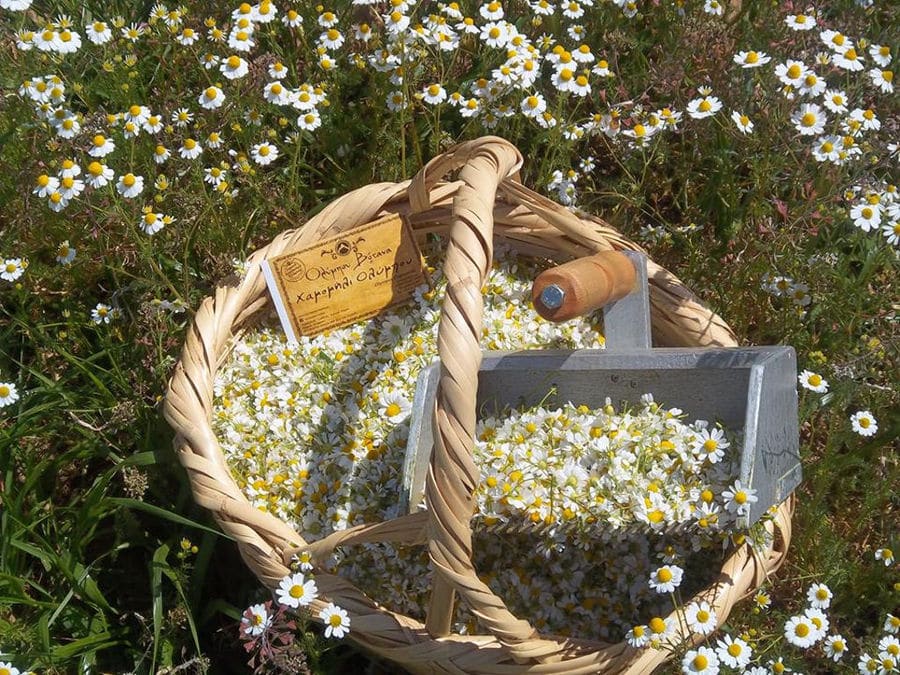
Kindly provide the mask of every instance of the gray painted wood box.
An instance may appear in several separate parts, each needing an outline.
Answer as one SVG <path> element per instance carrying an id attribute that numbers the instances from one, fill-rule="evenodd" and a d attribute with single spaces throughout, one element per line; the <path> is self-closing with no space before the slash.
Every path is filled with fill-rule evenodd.
<path id="1" fill-rule="evenodd" d="M 770 506 L 781 503 L 800 482 L 799 446 L 795 352 L 788 346 L 732 348 L 672 348 L 601 350 L 538 350 L 509 353 L 485 352 L 479 375 L 478 408 L 480 414 L 496 414 L 506 407 L 558 406 L 568 401 L 599 409 L 609 396 L 615 405 L 640 403 L 641 394 L 650 393 L 662 404 L 683 409 L 689 419 L 705 419 L 742 432 L 742 446 L 729 449 L 741 453 L 739 480 L 757 491 L 758 500 L 752 507 L 748 517 L 737 525 L 746 527 L 759 519 Z M 414 401 L 401 501 L 415 512 L 423 499 L 425 478 L 433 444 L 432 418 L 439 374 L 439 363 L 420 372 Z"/>
<path id="2" fill-rule="evenodd" d="M 661 405 L 682 408 L 689 420 L 704 419 L 741 433 L 741 446 L 728 449 L 740 453 L 740 483 L 756 490 L 758 499 L 747 516 L 737 520 L 738 527 L 747 527 L 758 520 L 769 507 L 781 503 L 801 481 L 798 419 L 796 354 L 790 346 L 774 346 L 725 348 L 652 348 L 646 256 L 628 252 L 637 273 L 634 291 L 603 308 L 606 350 L 533 350 L 511 353 L 485 352 L 479 375 L 477 409 L 481 415 L 498 414 L 506 407 L 558 406 L 568 402 L 600 409 L 608 396 L 616 407 L 639 405 L 641 395 L 650 392 Z M 432 421 L 440 369 L 438 362 L 419 373 L 403 473 L 401 505 L 414 513 L 424 498 L 424 486 L 433 445 Z"/>

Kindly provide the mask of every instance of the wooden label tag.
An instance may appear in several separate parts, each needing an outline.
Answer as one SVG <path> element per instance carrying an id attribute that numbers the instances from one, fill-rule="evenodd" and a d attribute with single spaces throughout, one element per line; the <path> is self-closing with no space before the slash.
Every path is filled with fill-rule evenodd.
<path id="1" fill-rule="evenodd" d="M 383 310 L 408 301 L 417 287 L 427 283 L 422 256 L 408 224 L 399 215 L 391 215 L 358 227 L 304 249 L 264 260 L 261 265 L 286 335 L 294 341 L 300 335 L 311 336 L 373 317 Z"/>

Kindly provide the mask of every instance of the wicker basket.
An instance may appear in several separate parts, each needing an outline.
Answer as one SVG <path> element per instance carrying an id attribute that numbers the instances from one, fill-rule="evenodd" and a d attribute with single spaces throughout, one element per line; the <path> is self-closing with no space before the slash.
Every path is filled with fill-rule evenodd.
<path id="1" fill-rule="evenodd" d="M 351 638 L 361 646 L 418 673 L 649 673 L 671 655 L 665 651 L 539 634 L 527 619 L 513 616 L 502 599 L 478 578 L 472 563 L 472 534 L 469 523 L 478 471 L 472 460 L 477 376 L 481 354 L 482 284 L 491 265 L 493 238 L 509 242 L 519 253 L 564 261 L 603 250 L 641 250 L 598 218 L 576 214 L 520 185 L 517 174 L 523 159 L 515 147 L 500 138 L 487 137 L 461 144 L 434 159 L 409 182 L 369 184 L 334 201 L 301 228 L 285 232 L 251 257 L 246 275 L 238 287 L 219 287 L 199 308 L 165 398 L 165 416 L 176 431 L 175 448 L 190 478 L 196 502 L 211 510 L 220 527 L 237 541 L 244 560 L 266 587 L 274 588 L 289 571 L 290 556 L 304 549 L 320 560 L 336 547 L 368 542 L 426 544 L 435 573 L 425 622 L 388 610 L 343 578 L 317 570 L 316 578 L 321 594 L 313 614 L 331 600 L 346 609 L 351 617 Z M 236 334 L 270 301 L 258 261 L 310 244 L 389 213 L 405 213 L 415 231 L 445 234 L 447 243 L 444 271 L 448 281 L 437 341 L 442 367 L 435 417 L 435 446 L 426 486 L 427 511 L 351 528 L 312 543 L 279 519 L 253 508 L 233 480 L 211 426 L 214 377 Z M 655 341 L 664 346 L 735 346 L 735 336 L 718 316 L 702 306 L 675 276 L 649 261 L 652 321 Z M 738 600 L 755 590 L 783 560 L 790 539 L 792 499 L 780 505 L 768 525 L 773 531 L 772 546 L 760 555 L 747 545 L 737 548 L 726 561 L 716 582 L 697 596 L 709 601 L 722 623 Z M 466 604 L 487 632 L 481 635 L 460 635 L 449 632 L 456 595 Z M 682 627 L 679 638 L 688 643 L 698 639 Z"/>

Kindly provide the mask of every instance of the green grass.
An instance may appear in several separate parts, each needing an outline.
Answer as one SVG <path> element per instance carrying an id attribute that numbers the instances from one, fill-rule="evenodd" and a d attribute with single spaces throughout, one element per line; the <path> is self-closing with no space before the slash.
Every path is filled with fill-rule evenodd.
<path id="1" fill-rule="evenodd" d="M 778 639 L 785 618 L 802 609 L 810 582 L 826 582 L 835 593 L 831 619 L 855 656 L 874 650 L 886 612 L 897 613 L 900 576 L 873 558 L 876 548 L 899 550 L 896 440 L 900 434 L 896 375 L 900 370 L 896 244 L 853 226 L 846 189 L 880 191 L 896 179 L 896 96 L 876 90 L 866 75 L 818 65 L 815 72 L 845 91 L 853 107 L 874 109 L 883 128 L 859 135 L 860 159 L 838 166 L 811 158 L 812 139 L 799 137 L 790 118 L 804 98 L 789 100 L 781 94 L 772 68 L 789 57 L 813 65 L 823 46 L 816 34 L 790 31 L 777 4 L 749 2 L 726 23 L 689 2 L 682 17 L 672 3 L 642 3 L 642 13 L 630 19 L 612 4 L 599 2 L 580 19 L 594 55 L 607 60 L 616 78 L 590 75 L 591 97 L 554 92 L 548 65 L 531 91 L 543 93 L 557 124 L 547 129 L 520 114 L 521 91 L 495 101 L 516 111 L 490 128 L 484 117 L 466 118 L 448 104 L 430 107 L 413 95 L 432 82 L 469 97 L 474 85 L 504 61 L 504 54 L 466 36 L 452 52 L 426 45 L 398 53 L 405 81 L 392 85 L 389 73 L 355 65 L 348 55 L 368 49 L 353 38 L 351 24 L 381 21 L 374 12 L 335 2 L 340 28 L 349 39 L 333 72 L 315 65 L 316 11 L 303 3 L 304 29 L 288 30 L 278 22 L 259 28 L 249 76 L 231 81 L 197 63 L 206 50 L 227 57 L 231 50 L 205 40 L 184 48 L 157 21 L 139 41 L 90 45 L 83 26 L 94 19 L 146 22 L 153 3 L 38 1 L 26 13 L 0 9 L 0 259 L 26 258 L 29 266 L 17 281 L 0 280 L 0 382 L 15 383 L 21 399 L 0 409 L 0 657 L 41 672 L 112 671 L 247 672 L 247 658 L 237 638 L 242 610 L 268 597 L 239 560 L 235 547 L 195 505 L 171 447 L 172 433 L 160 416 L 160 402 L 193 310 L 249 253 L 351 189 L 373 181 L 405 179 L 451 143 L 492 132 L 514 142 L 524 153 L 523 180 L 560 200 L 566 196 L 550 184 L 554 171 L 576 170 L 574 205 L 607 218 L 683 279 L 749 343 L 794 345 L 801 369 L 816 370 L 831 383 L 827 395 L 800 390 L 803 475 L 789 560 L 771 582 L 773 608 L 759 615 L 742 605 L 728 622 L 733 634 L 748 632 L 766 658 L 783 656 L 803 672 L 835 672 L 817 648 L 804 655 Z M 56 175 L 71 157 L 87 172 L 89 139 L 100 130 L 116 140 L 109 166 L 145 176 L 141 198 L 126 201 L 111 187 L 86 191 L 58 213 L 31 191 L 39 174 Z M 666 105 L 682 113 L 704 84 L 725 104 L 712 119 L 682 119 L 677 132 L 662 132 L 641 149 L 600 132 L 567 139 L 564 129 L 610 113 L 626 131 Z M 289 67 L 288 86 L 323 86 L 322 128 L 299 131 L 296 110 L 268 104 L 260 98 L 267 64 L 279 58 Z M 898 49 L 889 2 L 866 9 L 836 0 L 819 7 L 821 25 Z M 83 131 L 74 139 L 60 138 L 17 90 L 26 79 L 57 74 L 65 84 L 64 105 L 77 115 Z M 195 114 L 192 124 L 129 140 L 105 118 L 138 103 L 167 116 L 183 105 Z M 14 30 L 38 27 L 68 13 L 85 44 L 66 56 L 15 47 Z M 332 642 L 313 639 L 304 644 L 314 673 L 381 667 Z M 536 27 L 526 3 L 514 0 L 504 6 L 521 33 L 535 40 L 544 33 L 574 49 L 560 10 Z M 763 279 L 779 274 L 806 285 L 812 302 L 803 308 L 763 289 Z M 231 8 L 195 1 L 184 22 L 205 36 L 208 15 L 225 26 Z M 205 138 L 217 129 L 226 143 L 192 162 L 176 156 L 184 137 Z M 731 62 L 732 54 L 748 48 L 768 52 L 774 60 L 761 70 L 743 70 Z M 866 439 L 851 431 L 850 414 L 869 409 L 878 421 L 878 433 Z M 143 206 L 176 218 L 152 238 L 140 229 Z M 227 93 L 224 108 L 205 112 L 196 97 L 214 81 Z M 268 139 L 281 153 L 269 167 L 253 162 L 250 148 Z M 224 162 L 229 186 L 220 193 L 203 181 L 204 169 Z M 119 315 L 108 324 L 94 324 L 89 315 L 98 302 L 111 305 Z M 733 109 L 746 113 L 755 123 L 754 133 L 742 136 L 728 117 Z M 78 250 L 73 264 L 63 267 L 53 259 L 63 239 Z M 407 107 L 391 112 L 384 100 L 395 88 L 405 92 Z M 152 162 L 156 143 L 164 143 L 176 155 L 163 166 Z M 158 309 L 158 301 L 184 303 L 184 314 Z M 414 23 L 438 9 L 411 8 Z M 460 3 L 467 16 L 479 17 L 476 4 Z M 829 113 L 829 133 L 846 116 Z M 590 156 L 596 167 L 582 171 L 579 163 Z"/>

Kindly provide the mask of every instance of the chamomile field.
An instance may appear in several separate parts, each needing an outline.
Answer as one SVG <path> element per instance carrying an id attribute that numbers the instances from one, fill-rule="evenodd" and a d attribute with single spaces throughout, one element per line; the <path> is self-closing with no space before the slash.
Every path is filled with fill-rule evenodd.
<path id="1" fill-rule="evenodd" d="M 389 673 L 402 669 L 354 647 L 354 612 L 326 599 L 316 574 L 340 574 L 394 610 L 424 621 L 431 571 L 424 548 L 347 546 L 325 561 L 299 554 L 277 586 L 267 590 L 240 559 L 235 543 L 194 500 L 162 413 L 168 384 L 195 313 L 217 286 L 240 284 L 252 253 L 285 230 L 299 227 L 342 194 L 371 183 L 405 180 L 457 143 L 492 134 L 522 151 L 521 182 L 575 213 L 600 216 L 678 277 L 748 345 L 790 345 L 796 350 L 802 480 L 794 495 L 793 532 L 785 562 L 725 618 L 694 595 L 730 551 L 773 544 L 763 526 L 739 527 L 759 496 L 738 478 L 740 431 L 690 416 L 649 390 L 632 406 L 542 405 L 484 416 L 476 427 L 475 562 L 484 582 L 540 631 L 666 652 L 662 673 L 900 673 L 900 467 L 898 463 L 900 354 L 898 108 L 893 80 L 900 46 L 896 7 L 886 0 L 822 0 L 808 3 L 699 0 L 522 0 L 458 1 L 369 0 L 153 3 L 118 0 L 0 0 L 0 673 Z M 432 362 L 444 288 L 442 238 L 422 242 L 431 284 L 416 289 L 410 302 L 368 321 L 289 342 L 275 320 L 239 335 L 217 374 L 210 417 L 232 478 L 251 506 L 286 522 L 309 541 L 394 516 L 418 373 Z M 531 304 L 531 279 L 549 264 L 498 246 L 485 292 L 484 349 L 603 348 L 605 340 L 599 314 L 556 326 L 540 318 Z M 464 607 L 452 618 L 454 633 L 481 632 L 478 616 Z M 697 636 L 691 645 L 673 638 L 677 628 Z"/>

